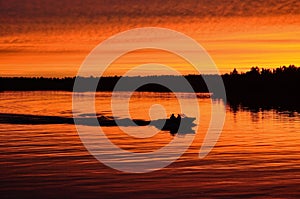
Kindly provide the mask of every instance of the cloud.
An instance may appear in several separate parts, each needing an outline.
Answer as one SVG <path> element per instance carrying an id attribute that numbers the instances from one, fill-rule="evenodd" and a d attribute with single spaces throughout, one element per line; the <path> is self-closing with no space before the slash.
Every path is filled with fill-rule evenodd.
<path id="1" fill-rule="evenodd" d="M 300 2 L 297 0 L 217 0 L 202 0 L 198 1 L 188 0 L 163 1 L 133 0 L 126 1 L 118 0 L 104 0 L 100 1 L 96 0 L 79 0 L 75 1 L 71 0 L 62 0 L 58 1 L 48 0 L 25 0 L 21 1 L 17 0 L 9 0 L 0 2 L 0 12 L 3 17 L 30 18 L 34 18 L 38 17 L 43 18 L 57 18 L 58 21 L 68 17 L 75 18 L 87 18 L 91 19 L 105 16 L 109 18 L 112 17 L 122 17 L 126 16 L 133 17 L 142 17 L 183 16 L 210 17 L 221 16 L 262 16 L 290 14 L 300 14 Z"/>
<path id="2" fill-rule="evenodd" d="M 288 17 L 292 15 L 300 15 L 300 0 L 201 0 L 197 1 L 191 0 L 155 1 L 141 0 L 104 0 L 100 1 L 96 0 L 62 0 L 58 1 L 50 0 L 8 0 L 6 1 L 0 1 L 0 36 L 7 36 L 23 34 L 27 34 L 33 32 L 40 32 L 52 34 L 50 32 L 86 31 L 81 28 L 87 28 L 92 31 L 99 30 L 104 28 L 107 33 L 110 28 L 110 33 L 122 31 L 131 28 L 145 26 L 164 26 L 170 24 L 186 23 L 190 21 L 206 21 L 223 18 L 232 17 L 260 17 L 286 15 Z"/>
<path id="3" fill-rule="evenodd" d="M 13 65 L 24 66 L 44 63 L 48 68 L 49 62 L 58 68 L 63 64 L 79 65 L 86 54 L 96 45 L 106 38 L 119 32 L 138 27 L 149 26 L 156 26 L 170 28 L 184 33 L 196 39 L 210 51 L 218 63 L 226 67 L 236 63 L 257 63 L 264 61 L 266 57 L 271 57 L 274 65 L 285 63 L 281 58 L 283 48 L 291 54 L 284 59 L 295 64 L 299 64 L 299 59 L 294 58 L 299 54 L 299 36 L 300 0 L 294 0 L 172 0 L 161 1 L 135 0 L 57 0 L 0 0 L 0 60 L 2 67 L 6 66 L 9 71 Z M 259 50 L 262 44 L 277 50 L 271 55 L 267 53 L 257 53 L 248 50 L 249 46 Z M 246 56 L 236 56 L 236 52 L 243 52 Z M 257 55 L 264 56 L 260 61 Z M 36 71 L 41 69 L 37 66 Z M 239 48 L 235 49 L 236 44 Z"/>

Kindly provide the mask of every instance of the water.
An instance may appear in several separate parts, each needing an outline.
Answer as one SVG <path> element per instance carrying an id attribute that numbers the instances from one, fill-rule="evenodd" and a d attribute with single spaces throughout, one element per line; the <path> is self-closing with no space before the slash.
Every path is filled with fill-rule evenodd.
<path id="1" fill-rule="evenodd" d="M 0 124 L 0 190 L 1 198 L 97 198 L 230 198 L 234 197 L 245 198 L 300 198 L 300 117 L 299 113 L 281 112 L 274 110 L 254 111 L 248 110 L 245 106 L 237 110 L 226 107 L 226 119 L 222 133 L 216 145 L 208 156 L 203 159 L 199 159 L 198 154 L 210 120 L 211 105 L 221 104 L 223 101 L 212 101 L 202 96 L 198 98 L 201 112 L 201 121 L 195 134 L 178 135 L 176 138 L 184 140 L 191 136 L 195 136 L 193 143 L 185 153 L 175 162 L 163 169 L 148 173 L 140 174 L 125 173 L 112 169 L 96 160 L 86 149 L 82 143 L 73 124 L 14 124 L 4 123 Z M 72 92 L 5 92 L 0 94 L 0 112 L 14 115 L 21 114 L 72 117 Z M 165 131 L 158 132 L 155 136 L 148 138 L 134 138 L 127 135 L 118 127 L 104 127 L 103 131 L 113 143 L 130 152 L 141 153 L 154 151 L 164 146 L 174 139 L 173 135 Z M 133 118 L 149 120 L 161 115 L 149 110 L 153 104 L 160 104 L 164 107 L 167 114 L 180 112 L 180 108 L 174 94 L 160 93 L 135 93 L 130 102 L 130 113 Z M 111 115 L 110 99 L 111 93 L 96 93 L 96 109 L 98 114 L 107 116 Z M 154 127 L 125 127 L 140 133 L 146 132 Z M 121 118 L 127 115 L 122 111 L 117 115 Z M 188 94 L 182 94 L 185 100 L 189 101 Z M 121 99 L 127 93 L 120 93 Z M 74 113 L 79 116 L 83 113 Z"/>

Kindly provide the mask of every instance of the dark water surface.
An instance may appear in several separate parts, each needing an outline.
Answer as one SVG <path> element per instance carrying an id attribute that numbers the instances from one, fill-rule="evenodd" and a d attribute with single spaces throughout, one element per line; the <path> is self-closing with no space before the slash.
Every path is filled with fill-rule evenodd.
<path id="1" fill-rule="evenodd" d="M 219 101 L 212 102 L 209 98 L 199 97 L 198 101 L 200 106 L 201 116 L 201 121 L 195 135 L 191 134 L 179 135 L 184 139 L 190 136 L 195 136 L 194 142 L 182 157 L 167 167 L 153 172 L 141 174 L 134 174 L 117 171 L 106 166 L 95 159 L 84 147 L 73 124 L 14 124 L 7 122 L 0 123 L 0 198 L 6 198 L 216 198 L 300 198 L 300 114 L 293 112 L 279 112 L 275 110 L 261 111 L 260 109 L 253 111 L 243 108 L 234 111 L 227 106 L 226 121 L 220 139 L 209 155 L 203 159 L 199 159 L 198 153 L 210 120 L 211 103 L 223 103 Z M 72 92 L 5 92 L 0 94 L 0 113 L 15 115 L 20 114 L 26 114 L 38 116 L 57 116 L 67 118 L 72 117 Z M 126 150 L 137 153 L 149 152 L 159 149 L 175 138 L 168 132 L 164 131 L 159 132 L 153 137 L 142 139 L 137 139 L 127 136 L 119 127 L 104 127 L 103 130 L 111 141 Z M 131 98 L 130 111 L 132 118 L 150 120 L 149 109 L 153 104 L 161 104 L 165 109 L 167 114 L 180 112 L 180 108 L 174 95 L 169 93 L 137 93 Z M 111 93 L 97 93 L 96 108 L 99 115 L 111 116 L 110 99 Z M 143 134 L 147 127 L 127 127 Z M 88 117 L 87 113 L 74 113 L 79 116 Z M 182 94 L 185 100 L 189 100 L 188 94 Z M 121 118 L 126 114 L 121 114 L 117 116 Z"/>

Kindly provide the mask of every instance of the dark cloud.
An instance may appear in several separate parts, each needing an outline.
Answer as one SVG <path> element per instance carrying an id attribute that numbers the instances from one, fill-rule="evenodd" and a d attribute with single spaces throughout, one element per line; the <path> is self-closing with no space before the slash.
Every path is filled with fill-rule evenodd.
<path id="1" fill-rule="evenodd" d="M 212 0 L 202 0 L 196 1 L 192 0 L 162 1 L 134 0 L 104 0 L 100 1 L 96 0 L 24 0 L 0 0 L 0 14 L 1 18 L 12 17 L 16 19 L 29 18 L 56 18 L 59 20 L 66 17 L 77 18 L 89 18 L 89 19 L 106 16 L 107 17 L 121 17 L 125 16 L 132 17 L 148 17 L 177 16 L 210 17 L 221 16 L 219 17 L 230 16 L 261 16 L 293 14 L 300 14 L 300 0 Z"/>

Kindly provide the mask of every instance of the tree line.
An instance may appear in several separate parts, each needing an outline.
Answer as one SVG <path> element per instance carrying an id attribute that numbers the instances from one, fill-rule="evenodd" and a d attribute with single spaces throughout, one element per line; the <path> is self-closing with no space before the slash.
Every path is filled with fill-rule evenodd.
<path id="1" fill-rule="evenodd" d="M 239 103 L 254 104 L 258 103 L 261 104 L 282 104 L 300 107 L 299 103 L 300 97 L 299 87 L 300 83 L 300 67 L 293 65 L 287 66 L 289 67 L 284 66 L 273 69 L 268 69 L 256 67 L 252 67 L 249 71 L 240 73 L 235 69 L 231 72 L 221 76 L 225 86 L 227 98 L 231 104 L 241 104 Z M 35 91 L 39 90 L 46 91 L 52 90 L 59 91 L 73 91 L 73 87 L 76 77 L 56 78 L 32 77 L 0 77 L 0 91 Z M 95 89 L 88 86 L 89 85 L 96 85 L 96 91 L 113 91 L 118 81 L 120 80 L 121 76 L 107 76 L 99 79 L 94 77 L 77 77 L 79 79 L 84 83 L 80 90 L 81 91 L 94 91 Z M 171 84 L 178 84 L 182 77 L 178 76 L 172 76 L 165 75 L 161 76 L 147 76 L 123 77 L 123 81 L 128 84 L 139 82 L 167 82 Z M 205 83 L 201 75 L 184 75 L 185 79 L 188 81 L 195 92 L 209 92 Z M 137 91 L 166 92 L 171 92 L 168 88 L 154 83 L 150 83 L 142 86 L 137 89 Z M 186 90 L 178 85 L 174 91 L 177 92 L 185 92 Z M 206 78 L 216 79 L 218 75 L 206 75 Z M 124 91 L 127 89 L 122 88 Z"/>

